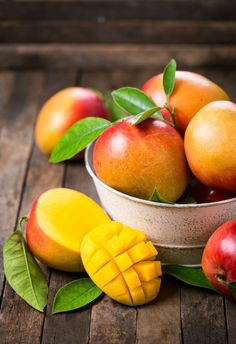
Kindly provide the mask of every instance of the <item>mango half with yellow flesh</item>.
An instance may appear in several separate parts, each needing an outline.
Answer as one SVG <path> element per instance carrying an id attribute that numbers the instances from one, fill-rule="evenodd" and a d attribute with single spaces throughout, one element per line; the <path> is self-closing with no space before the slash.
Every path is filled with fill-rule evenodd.
<path id="1" fill-rule="evenodd" d="M 26 231 L 26 235 L 27 243 L 34 256 L 48 266 L 61 270 L 75 272 L 84 270 L 82 264 L 80 253 L 81 242 L 85 234 L 98 225 L 104 224 L 110 221 L 109 217 L 105 213 L 102 208 L 91 199 L 85 195 L 77 191 L 65 188 L 56 188 L 45 192 L 37 198 L 33 205 L 31 212 L 29 216 Z"/>
<path id="2" fill-rule="evenodd" d="M 147 240 L 146 236 L 138 230 L 131 228 L 120 223 L 112 221 L 108 223 L 95 228 L 85 235 L 81 245 L 81 256 L 85 269 L 94 283 L 106 293 L 111 298 L 121 303 L 128 305 L 141 305 L 149 302 L 156 298 L 159 292 L 161 283 L 161 266 L 160 261 L 156 261 L 157 251 L 151 242 Z"/>

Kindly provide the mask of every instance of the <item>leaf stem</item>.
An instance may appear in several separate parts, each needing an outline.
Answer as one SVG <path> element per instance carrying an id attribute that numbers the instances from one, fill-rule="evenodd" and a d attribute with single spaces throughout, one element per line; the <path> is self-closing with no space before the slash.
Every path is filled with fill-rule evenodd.
<path id="1" fill-rule="evenodd" d="M 24 221 L 28 221 L 28 216 L 24 215 L 25 216 L 21 216 L 18 221 L 17 229 L 22 233 L 22 225 Z"/>

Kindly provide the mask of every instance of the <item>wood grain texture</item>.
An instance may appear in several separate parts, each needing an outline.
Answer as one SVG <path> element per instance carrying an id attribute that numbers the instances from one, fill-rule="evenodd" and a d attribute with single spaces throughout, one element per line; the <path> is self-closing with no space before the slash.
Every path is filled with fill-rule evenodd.
<path id="1" fill-rule="evenodd" d="M 181 331 L 180 308 L 180 287 L 177 282 L 165 276 L 162 284 L 160 293 L 155 301 L 146 306 L 140 307 L 137 308 L 137 343 L 142 344 L 153 344 L 157 343 L 162 344 L 177 344 L 181 343 Z"/>
<path id="2" fill-rule="evenodd" d="M 10 72 L 1 73 L 0 84 L 0 126 L 3 120 L 6 104 L 8 103 L 11 93 L 13 86 L 14 78 L 14 74 Z M 2 229 L 8 227 L 8 220 L 6 215 L 7 201 L 9 202 L 9 199 L 5 199 L 6 195 L 2 194 L 0 197 L 0 207 L 1 225 L 1 229 L 0 234 L 3 230 L 3 234 L 6 230 Z M 2 254 L 0 254 L 0 301 L 1 299 L 4 281 L 3 268 Z M 0 239 L 0 252 L 2 252 L 3 241 L 6 239 L 1 234 Z M 0 173 L 0 188 L 4 184 L 4 180 L 3 173 Z M 0 144 L 3 140 L 3 127 L 0 127 Z M 12 210 L 12 226 L 14 226 L 14 208 L 17 207 L 17 203 Z M 1 166 L 4 162 L 4 155 L 0 152 L 0 160 Z M 3 216 L 4 214 L 5 212 L 5 216 Z"/>
<path id="3" fill-rule="evenodd" d="M 134 308 L 125 306 L 117 303 L 105 295 L 102 300 L 94 305 L 92 309 L 91 317 L 90 334 L 90 344 L 100 344 L 104 343 L 115 344 L 135 344 L 136 322 L 136 309 Z"/>
<path id="4" fill-rule="evenodd" d="M 33 20 L 40 19 L 47 19 L 52 20 L 57 19 L 82 20 L 80 19 L 92 20 L 125 19 L 179 19 L 215 19 L 219 20 L 228 19 L 235 19 L 235 5 L 234 1 L 228 0 L 198 0 L 145 0 L 118 0 L 108 1 L 110 0 L 93 1 L 89 0 L 69 1 L 21 1 L 11 2 L 11 6 L 6 2 L 0 3 L 0 19 L 29 19 Z"/>
<path id="5" fill-rule="evenodd" d="M 3 243 L 13 230 L 15 226 L 19 204 L 21 199 L 21 194 L 24 181 L 28 158 L 30 152 L 32 140 L 32 135 L 34 119 L 36 114 L 35 107 L 42 88 L 43 77 L 41 73 L 17 73 L 13 78 L 13 74 L 3 74 L 0 83 L 1 92 L 0 137 L 0 162 L 1 166 L 0 173 L 0 187 L 1 191 L 0 200 L 0 219 L 1 223 L 0 240 L 0 251 L 2 252 Z M 3 282 L 3 276 L 2 255 L 1 253 L 0 264 L 0 290 L 2 290 Z M 33 91 L 32 84 L 36 84 Z"/>
<path id="6" fill-rule="evenodd" d="M 39 100 L 42 94 L 44 77 L 42 73 L 18 73 L 14 83 L 14 87 L 8 106 L 5 111 L 4 121 L 1 124 L 2 135 L 1 136 L 1 156 L 4 162 L 1 169 L 2 184 L 1 187 L 4 203 L 0 210 L 5 212 L 1 216 L 1 226 L 5 225 L 1 231 L 2 240 L 7 238 L 13 232 L 21 200 L 27 167 L 32 144 L 33 127 Z M 29 307 L 14 293 L 6 282 L 2 300 L 0 316 L 0 332 L 3 339 L 3 343 L 18 343 L 22 342 L 29 343 L 33 343 L 35 338 L 30 335 L 37 329 L 33 318 L 31 322 L 28 322 L 29 313 L 28 312 Z M 36 317 L 40 314 L 35 312 Z M 24 331 L 27 326 L 27 332 Z M 23 326 L 19 326 L 20 322 Z"/>
<path id="7" fill-rule="evenodd" d="M 41 342 L 41 334 L 44 318 L 44 314 L 36 311 L 31 308 L 12 291 L 7 283 L 5 289 L 3 296 L 2 307 L 0 317 L 0 333 L 2 333 L 6 344 L 12 343 L 37 344 Z M 52 187 L 58 187 L 62 185 L 64 172 L 64 165 L 53 165 L 48 163 L 47 158 L 40 153 L 34 145 L 31 158 L 29 163 L 27 176 L 24 189 L 21 209 L 20 213 L 28 213 L 35 198 L 43 192 Z M 41 100 L 40 104 L 55 92 L 71 83 L 70 77 L 70 72 L 52 72 L 48 77 L 47 84 L 43 86 L 45 87 L 44 95 L 40 98 L 38 95 L 38 101 Z M 33 112 L 35 115 L 39 108 L 39 104 L 34 104 L 34 112 L 31 111 L 31 122 L 28 118 L 24 118 L 27 122 L 25 136 L 30 136 L 31 142 L 25 142 L 25 149 L 30 149 L 32 142 L 32 135 L 34 120 Z M 18 84 L 26 93 L 35 92 L 35 97 L 37 97 L 36 91 L 40 84 L 40 80 L 37 78 L 28 83 L 30 90 Z M 18 114 L 22 124 L 24 126 L 24 121 L 22 117 Z M 44 269 L 47 276 L 49 276 L 48 270 Z M 30 107 L 31 103 L 28 98 L 27 103 Z M 26 95 L 21 94 L 23 101 Z"/>
<path id="8" fill-rule="evenodd" d="M 181 314 L 183 334 L 183 340 L 185 344 L 222 344 L 227 343 L 227 332 L 225 324 L 224 305 L 223 297 L 215 293 L 208 291 L 183 285 L 181 288 Z"/>
<path id="9" fill-rule="evenodd" d="M 235 302 L 230 301 L 226 299 L 225 302 L 226 316 L 226 320 L 228 336 L 228 344 L 235 344 L 236 342 L 236 306 Z"/>
<path id="10" fill-rule="evenodd" d="M 0 43 L 85 43 L 106 43 L 115 44 L 119 43 L 124 44 L 128 43 L 133 44 L 232 44 L 236 44 L 236 23 L 232 21 L 192 21 L 188 20 L 184 21 L 132 20 L 121 20 L 94 22 L 81 20 L 79 21 L 53 21 L 49 20 L 35 21 L 30 20 L 18 21 L 0 21 Z"/>
<path id="11" fill-rule="evenodd" d="M 178 60 L 180 68 L 196 68 L 214 66 L 218 68 L 228 68 L 235 65 L 236 46 L 220 45 L 214 45 L 210 47 L 203 45 L 144 45 L 140 51 L 140 45 L 84 44 L 79 45 L 73 44 L 34 44 L 30 45 L 24 44 L 2 44 L 0 47 L 0 66 L 3 68 L 13 68 L 25 66 L 29 68 L 56 68 L 77 67 L 87 69 L 108 69 L 125 68 L 123 69 L 137 68 L 141 69 L 146 68 L 154 68 L 163 67 L 173 56 Z"/>

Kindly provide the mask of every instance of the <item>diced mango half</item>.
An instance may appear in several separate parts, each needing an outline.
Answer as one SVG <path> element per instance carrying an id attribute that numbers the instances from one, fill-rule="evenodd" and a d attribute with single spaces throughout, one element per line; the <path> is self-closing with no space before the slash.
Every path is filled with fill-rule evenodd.
<path id="1" fill-rule="evenodd" d="M 84 238 L 81 245 L 81 255 L 84 266 L 91 279 L 110 297 L 119 302 L 128 305 L 142 305 L 155 299 L 159 292 L 161 283 L 161 266 L 160 262 L 156 260 L 157 250 L 141 231 L 132 228 L 114 221 L 108 223 L 97 227 L 90 231 Z"/>

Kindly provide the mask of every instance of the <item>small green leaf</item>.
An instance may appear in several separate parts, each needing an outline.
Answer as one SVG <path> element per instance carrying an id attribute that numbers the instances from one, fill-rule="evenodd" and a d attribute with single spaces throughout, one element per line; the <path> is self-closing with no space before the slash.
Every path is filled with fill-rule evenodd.
<path id="1" fill-rule="evenodd" d="M 201 268 L 193 268 L 180 265 L 165 265 L 161 267 L 164 274 L 166 274 L 171 275 L 180 280 L 186 283 L 194 286 L 208 289 L 216 291 L 214 287 L 208 280 L 205 276 Z"/>
<path id="2" fill-rule="evenodd" d="M 163 75 L 163 87 L 168 100 L 168 98 L 172 93 L 174 88 L 175 80 L 176 66 L 176 62 L 173 58 L 167 65 L 164 70 Z"/>
<path id="3" fill-rule="evenodd" d="M 142 122 L 153 115 L 158 112 L 158 118 L 164 120 L 164 119 L 161 113 L 159 112 L 160 108 L 158 107 L 154 107 L 150 109 L 140 113 L 134 117 L 134 119 L 132 121 L 132 125 L 136 125 Z"/>
<path id="4" fill-rule="evenodd" d="M 236 281 L 229 283 L 228 286 L 230 289 L 232 293 L 234 299 L 236 302 Z"/>
<path id="5" fill-rule="evenodd" d="M 197 204 L 197 201 L 194 199 L 195 198 L 189 195 L 186 195 L 186 196 L 180 199 L 179 199 L 177 203 L 182 204 Z"/>
<path id="6" fill-rule="evenodd" d="M 149 200 L 151 201 L 163 203 L 174 204 L 165 200 L 164 199 L 160 194 L 156 187 L 155 187 Z"/>
<path id="7" fill-rule="evenodd" d="M 108 96 L 106 96 L 105 103 L 106 107 L 108 111 L 112 122 L 119 120 L 128 116 L 127 113 L 122 110 L 114 101 L 111 97 L 110 95 Z"/>
<path id="8" fill-rule="evenodd" d="M 3 252 L 3 256 L 4 270 L 6 278 L 8 282 L 15 292 L 31 306 L 37 310 L 42 312 L 47 303 L 47 299 L 48 289 L 47 280 L 38 264 L 34 258 L 28 250 L 20 229 L 18 229 L 7 240 L 4 245 Z"/>
<path id="9" fill-rule="evenodd" d="M 147 110 L 156 106 L 156 105 L 145 93 L 140 90 L 136 88 L 130 87 L 122 87 L 112 92 L 112 94 L 113 98 L 117 105 L 123 109 L 127 112 L 132 115 L 136 115 Z"/>
<path id="10" fill-rule="evenodd" d="M 93 283 L 91 279 L 87 278 L 82 278 L 71 282 L 67 284 L 58 290 L 54 299 L 52 312 L 53 314 L 58 313 L 70 311 L 80 308 L 90 303 L 99 297 L 103 292 Z"/>
<path id="11" fill-rule="evenodd" d="M 112 123 L 105 119 L 97 117 L 88 117 L 79 121 L 66 131 L 66 132 L 61 138 L 55 147 L 49 160 L 49 162 L 56 163 L 61 162 L 67 160 L 71 158 L 81 151 L 90 143 L 100 136 L 106 129 L 112 125 Z"/>

